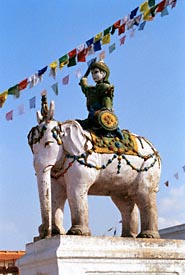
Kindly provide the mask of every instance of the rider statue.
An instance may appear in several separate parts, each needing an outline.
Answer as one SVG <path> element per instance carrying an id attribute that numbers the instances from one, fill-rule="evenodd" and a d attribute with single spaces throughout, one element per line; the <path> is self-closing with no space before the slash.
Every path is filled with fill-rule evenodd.
<path id="1" fill-rule="evenodd" d="M 110 84 L 109 79 L 110 71 L 107 65 L 102 61 L 93 62 L 88 68 L 85 74 L 81 79 L 79 84 L 82 90 L 86 97 L 86 101 L 87 109 L 89 113 L 87 119 L 83 120 L 78 120 L 78 121 L 84 129 L 90 129 L 94 130 L 98 134 L 103 135 L 108 137 L 112 137 L 116 136 L 123 140 L 123 135 L 121 131 L 118 126 L 118 121 L 113 111 L 114 86 Z M 97 84 L 94 86 L 88 85 L 87 78 L 90 72 L 94 81 Z"/>

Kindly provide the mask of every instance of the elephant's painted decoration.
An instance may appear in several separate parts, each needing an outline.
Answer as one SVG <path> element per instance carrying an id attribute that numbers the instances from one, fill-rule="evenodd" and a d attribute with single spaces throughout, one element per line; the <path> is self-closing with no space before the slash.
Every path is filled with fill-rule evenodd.
<path id="1" fill-rule="evenodd" d="M 28 135 L 28 141 L 33 153 L 34 163 L 37 179 L 41 211 L 42 223 L 39 229 L 39 238 L 45 238 L 57 234 L 66 234 L 63 225 L 63 216 L 64 206 L 67 199 L 69 203 L 71 214 L 71 221 L 72 225 L 67 234 L 87 236 L 91 234 L 88 223 L 88 204 L 87 195 L 110 196 L 112 200 L 118 208 L 121 214 L 122 220 L 122 237 L 128 237 L 135 236 L 140 237 L 159 238 L 158 227 L 158 219 L 156 201 L 156 197 L 161 169 L 161 163 L 159 155 L 151 143 L 144 138 L 130 133 L 129 131 L 124 132 L 125 140 L 121 142 L 118 138 L 112 139 L 96 137 L 94 134 L 83 130 L 79 123 L 74 120 L 62 122 L 58 122 L 53 119 L 54 109 L 54 102 L 51 102 L 49 111 L 46 102 L 41 111 L 37 113 L 38 126 L 32 128 Z M 138 230 L 138 212 L 140 213 L 141 225 L 141 230 L 139 234 Z"/>

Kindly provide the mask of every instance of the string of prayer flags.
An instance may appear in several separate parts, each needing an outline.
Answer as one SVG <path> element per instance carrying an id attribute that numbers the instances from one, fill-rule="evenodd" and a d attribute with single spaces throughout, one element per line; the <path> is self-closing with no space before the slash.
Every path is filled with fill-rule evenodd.
<path id="1" fill-rule="evenodd" d="M 36 97 L 35 96 L 30 99 L 29 100 L 29 105 L 30 109 L 31 109 L 36 107 Z"/>
<path id="2" fill-rule="evenodd" d="M 86 62 L 86 58 L 92 54 L 102 49 L 102 45 L 110 44 L 111 40 L 111 35 L 113 35 L 117 28 L 118 32 L 117 33 L 119 36 L 130 30 L 130 37 L 133 37 L 135 33 L 136 28 L 135 30 L 134 26 L 138 26 L 138 30 L 143 30 L 146 24 L 146 21 L 150 21 L 154 19 L 155 15 L 160 12 L 162 17 L 168 15 L 168 11 L 167 6 L 171 6 L 172 9 L 176 6 L 177 0 L 163 0 L 157 4 L 155 0 L 145 0 L 142 4 L 131 11 L 129 14 L 118 20 L 110 26 L 106 28 L 71 51 L 54 61 L 48 66 L 44 67 L 29 77 L 21 81 L 17 84 L 11 87 L 4 92 L 0 94 L 0 108 L 2 108 L 8 96 L 12 95 L 16 98 L 20 97 L 20 92 L 28 87 L 31 88 L 37 85 L 41 81 L 43 76 L 49 67 L 50 71 L 49 75 L 55 79 L 58 67 L 61 69 L 65 66 L 69 67 L 74 66 L 79 62 Z M 116 47 L 116 43 L 114 43 L 108 47 L 110 55 L 114 51 Z M 64 77 L 62 81 L 64 85 L 68 84 L 69 79 L 69 75 Z M 120 46 L 125 43 L 126 35 L 120 38 Z M 104 59 L 105 57 L 102 51 L 100 59 Z M 52 89 L 55 90 L 55 84 L 53 84 Z M 57 90 L 53 91 L 58 94 Z M 140 11 L 140 14 L 137 12 Z M 140 20 L 143 19 L 143 22 Z"/>
<path id="3" fill-rule="evenodd" d="M 0 108 L 2 108 L 8 96 L 8 90 L 4 91 L 4 92 L 0 94 Z"/>

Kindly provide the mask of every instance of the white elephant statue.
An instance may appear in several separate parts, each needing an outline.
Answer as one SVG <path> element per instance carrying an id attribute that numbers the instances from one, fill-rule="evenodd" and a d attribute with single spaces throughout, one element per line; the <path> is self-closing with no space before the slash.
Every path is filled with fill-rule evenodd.
<path id="1" fill-rule="evenodd" d="M 138 136 L 126 131 L 128 139 L 124 145 L 124 150 L 120 145 L 120 140 L 115 138 L 113 145 L 107 144 L 107 140 L 97 137 L 88 131 L 84 131 L 78 122 L 74 120 L 62 122 L 59 122 L 53 119 L 54 111 L 54 102 L 51 101 L 49 111 L 46 103 L 42 106 L 41 113 L 37 112 L 38 125 L 30 130 L 28 137 L 28 141 L 33 153 L 33 161 L 37 179 L 41 211 L 42 223 L 39 229 L 39 239 L 50 237 L 56 234 L 66 234 L 63 225 L 63 216 L 64 206 L 67 198 L 70 208 L 72 225 L 67 234 L 87 236 L 91 234 L 88 223 L 88 195 L 110 196 L 112 200 L 120 211 L 122 219 L 122 237 L 159 238 L 158 227 L 158 218 L 156 202 L 156 192 L 157 194 L 161 170 L 161 161 L 158 153 L 150 142 L 143 137 Z M 138 211 L 140 214 L 140 234 L 138 231 Z"/>

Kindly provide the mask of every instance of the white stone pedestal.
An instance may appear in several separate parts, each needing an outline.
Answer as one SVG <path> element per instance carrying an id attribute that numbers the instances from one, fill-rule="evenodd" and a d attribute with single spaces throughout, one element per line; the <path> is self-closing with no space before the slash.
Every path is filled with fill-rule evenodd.
<path id="1" fill-rule="evenodd" d="M 21 275 L 97 275 L 178 275 L 185 275 L 185 240 L 143 239 L 135 239 L 115 237 L 91 237 L 69 236 L 57 236 L 26 245 L 26 254 L 21 258 L 17 262 Z"/>

